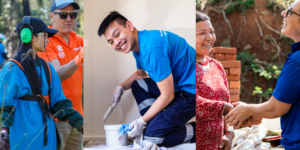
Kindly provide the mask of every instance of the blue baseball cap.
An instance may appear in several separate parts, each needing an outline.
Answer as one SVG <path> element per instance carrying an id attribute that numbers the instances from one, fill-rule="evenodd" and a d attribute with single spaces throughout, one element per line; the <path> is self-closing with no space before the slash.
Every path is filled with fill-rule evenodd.
<path id="1" fill-rule="evenodd" d="M 54 0 L 51 6 L 50 11 L 50 12 L 54 12 L 54 10 L 59 9 L 65 8 L 66 7 L 71 4 L 73 5 L 74 9 L 80 9 L 79 5 L 75 2 L 72 0 Z"/>

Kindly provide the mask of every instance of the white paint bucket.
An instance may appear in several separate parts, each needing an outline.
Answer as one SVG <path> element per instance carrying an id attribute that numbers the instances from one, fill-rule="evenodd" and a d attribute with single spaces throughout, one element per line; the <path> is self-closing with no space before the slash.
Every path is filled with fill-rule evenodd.
<path id="1" fill-rule="evenodd" d="M 106 138 L 106 146 L 122 146 L 119 141 L 120 134 L 119 136 L 118 132 L 119 128 L 123 125 L 104 125 L 104 127 Z"/>

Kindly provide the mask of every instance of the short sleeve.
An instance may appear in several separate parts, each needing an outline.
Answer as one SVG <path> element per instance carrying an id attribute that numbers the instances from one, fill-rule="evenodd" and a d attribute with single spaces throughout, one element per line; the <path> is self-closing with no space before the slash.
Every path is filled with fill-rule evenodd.
<path id="1" fill-rule="evenodd" d="M 288 59 L 283 68 L 279 78 L 276 85 L 273 95 L 276 99 L 282 102 L 291 104 L 295 103 L 299 100 L 300 90 L 300 84 L 299 80 L 300 74 L 300 64 L 297 62 L 291 59 Z"/>
<path id="2" fill-rule="evenodd" d="M 49 63 L 47 64 L 49 65 L 51 72 L 51 87 L 50 85 L 51 91 L 51 102 L 52 108 L 58 101 L 66 99 L 65 94 L 64 96 L 63 91 L 62 89 L 60 80 L 57 73 L 56 72 L 53 66 Z"/>
<path id="3" fill-rule="evenodd" d="M 58 59 L 57 54 L 55 51 L 55 47 L 53 46 L 52 42 L 49 42 L 48 44 L 45 52 L 37 52 L 38 56 L 42 58 L 46 61 L 48 62 L 53 60 Z"/>
<path id="4" fill-rule="evenodd" d="M 166 48 L 151 48 L 148 53 L 143 60 L 146 67 L 144 70 L 148 72 L 148 74 L 152 80 L 153 79 L 156 82 L 158 82 L 164 79 L 170 75 L 172 73 L 170 64 L 170 60 L 168 54 L 167 55 L 168 49 Z"/>

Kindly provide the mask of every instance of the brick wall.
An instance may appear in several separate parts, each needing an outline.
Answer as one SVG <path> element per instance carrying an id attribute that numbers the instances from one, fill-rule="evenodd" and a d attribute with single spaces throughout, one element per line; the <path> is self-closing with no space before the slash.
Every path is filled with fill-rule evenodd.
<path id="1" fill-rule="evenodd" d="M 212 49 L 212 54 L 211 52 L 208 56 L 217 60 L 223 65 L 226 75 L 228 82 L 228 83 L 230 94 L 231 104 L 240 100 L 240 89 L 241 85 L 240 81 L 241 69 L 241 62 L 236 60 L 236 56 L 237 50 L 236 48 L 228 48 L 220 47 L 216 47 Z"/>

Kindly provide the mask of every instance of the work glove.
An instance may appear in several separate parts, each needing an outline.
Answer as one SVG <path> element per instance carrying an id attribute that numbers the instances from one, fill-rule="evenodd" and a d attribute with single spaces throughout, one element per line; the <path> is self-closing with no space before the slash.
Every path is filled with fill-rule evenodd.
<path id="1" fill-rule="evenodd" d="M 122 95 L 124 91 L 123 87 L 121 86 L 117 86 L 117 87 L 112 96 L 111 97 L 111 101 L 113 105 L 115 105 L 119 103 Z"/>
<path id="2" fill-rule="evenodd" d="M 84 129 L 84 125 L 83 124 L 80 128 L 80 132 L 83 134 Z"/>
<path id="3" fill-rule="evenodd" d="M 9 144 L 9 137 L 7 128 L 1 128 L 1 132 L 0 143 L 0 150 L 5 150 L 9 149 L 10 145 Z"/>
<path id="4" fill-rule="evenodd" d="M 77 66 L 81 66 L 83 64 L 84 60 L 84 49 L 82 48 L 79 53 L 75 58 L 75 63 Z"/>
<path id="5" fill-rule="evenodd" d="M 131 129 L 131 131 L 127 132 L 128 134 L 128 136 L 132 137 L 136 137 L 142 134 L 143 130 L 143 128 L 146 124 L 147 126 L 147 124 L 142 118 L 141 116 L 140 118 L 135 120 L 130 124 L 129 129 Z"/>

